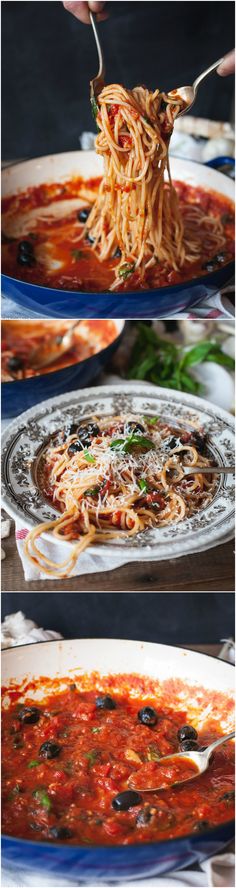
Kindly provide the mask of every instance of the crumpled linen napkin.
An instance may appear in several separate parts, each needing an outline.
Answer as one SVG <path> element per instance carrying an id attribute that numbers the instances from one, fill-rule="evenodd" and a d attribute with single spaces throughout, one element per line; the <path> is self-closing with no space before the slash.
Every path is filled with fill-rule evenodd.
<path id="1" fill-rule="evenodd" d="M 1 648 L 3 649 L 20 645 L 33 643 L 37 642 L 53 640 L 62 638 L 61 634 L 52 630 L 45 630 L 37 626 L 35 622 L 29 619 L 26 619 L 21 610 L 5 617 L 4 621 L 1 625 Z"/>

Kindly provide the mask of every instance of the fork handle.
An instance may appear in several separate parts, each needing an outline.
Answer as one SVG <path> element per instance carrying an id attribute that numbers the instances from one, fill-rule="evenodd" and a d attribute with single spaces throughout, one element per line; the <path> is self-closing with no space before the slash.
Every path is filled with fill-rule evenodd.
<path id="1" fill-rule="evenodd" d="M 225 475 L 230 474 L 234 474 L 236 470 L 234 466 L 228 466 L 204 467 L 195 465 L 193 466 L 184 467 L 184 474 L 189 475 L 198 473 L 205 474 L 221 474 Z"/>
<path id="2" fill-rule="evenodd" d="M 90 20 L 92 26 L 96 44 L 98 56 L 99 66 L 99 70 L 97 76 L 97 78 L 101 77 L 101 78 L 105 79 L 105 68 L 102 50 L 100 41 L 96 25 L 96 20 L 94 15 L 92 11 L 89 9 Z"/>
<path id="3" fill-rule="evenodd" d="M 195 80 L 193 84 L 193 91 L 197 91 L 199 85 L 208 75 L 219 67 L 219 66 L 223 61 L 223 57 L 219 59 L 200 74 Z"/>

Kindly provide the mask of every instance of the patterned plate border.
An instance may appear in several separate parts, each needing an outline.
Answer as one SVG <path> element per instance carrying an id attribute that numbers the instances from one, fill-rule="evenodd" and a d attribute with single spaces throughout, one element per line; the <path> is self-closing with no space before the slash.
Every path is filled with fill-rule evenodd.
<path id="1" fill-rule="evenodd" d="M 185 427 L 191 427 L 192 423 L 208 432 L 210 449 L 219 464 L 234 464 L 235 455 L 234 420 L 228 413 L 205 400 L 180 392 L 132 382 L 108 386 L 102 386 L 81 390 L 56 397 L 40 403 L 24 413 L 11 424 L 3 435 L 2 444 L 2 503 L 15 520 L 23 522 L 27 527 L 35 527 L 40 521 L 51 520 L 57 513 L 45 500 L 36 483 L 32 467 L 47 438 L 66 424 L 93 414 L 99 415 L 127 413 L 156 414 Z M 109 556 L 122 554 L 126 561 L 150 559 L 162 560 L 212 547 L 234 535 L 234 503 L 235 491 L 233 475 L 220 477 L 214 498 L 207 508 L 180 523 L 161 528 L 151 528 L 133 538 L 120 540 L 109 546 Z M 107 544 L 90 547 L 91 555 L 108 548 Z"/>

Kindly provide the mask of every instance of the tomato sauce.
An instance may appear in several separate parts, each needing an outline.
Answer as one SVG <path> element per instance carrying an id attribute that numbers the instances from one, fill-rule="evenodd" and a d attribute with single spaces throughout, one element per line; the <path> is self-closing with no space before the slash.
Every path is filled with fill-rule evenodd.
<path id="1" fill-rule="evenodd" d="M 4 833 L 28 839 L 78 844 L 113 845 L 151 842 L 199 832 L 232 819 L 234 810 L 234 747 L 232 741 L 217 749 L 206 772 L 181 786 L 169 786 L 171 779 L 180 779 L 180 767 L 174 764 L 168 769 L 162 765 L 162 778 L 165 770 L 167 788 L 147 794 L 130 789 L 129 778 L 136 780 L 139 791 L 138 771 L 147 768 L 147 783 L 157 770 L 162 756 L 184 750 L 183 745 L 187 741 L 193 749 L 204 747 L 223 733 L 221 723 L 231 726 L 233 715 L 233 701 L 219 693 L 188 687 L 177 680 L 161 683 L 136 675 L 110 676 L 103 678 L 95 673 L 87 676 L 63 679 L 63 690 L 60 682 L 43 679 L 28 684 L 24 689 L 22 703 L 22 688 L 16 685 L 4 690 L 9 702 L 3 711 L 2 748 L 3 778 L 2 785 L 3 793 L 2 816 Z M 183 775 L 192 776 L 183 756 Z M 39 701 L 36 692 L 41 688 L 44 692 Z"/>
<path id="2" fill-rule="evenodd" d="M 70 348 L 61 354 L 60 338 L 70 329 L 72 322 L 68 321 L 30 321 L 4 320 L 1 325 L 2 332 L 1 347 L 2 358 L 1 362 L 2 374 L 2 381 L 7 382 L 16 379 L 25 379 L 33 376 L 45 374 L 59 370 L 85 360 L 94 355 L 114 341 L 117 335 L 117 325 L 110 319 L 98 320 L 87 319 L 80 322 L 74 331 Z M 37 370 L 30 366 L 34 350 L 43 349 L 43 360 L 44 366 Z M 49 363 L 47 365 L 47 355 Z"/>
<path id="3" fill-rule="evenodd" d="M 100 262 L 92 249 L 92 245 L 84 235 L 85 220 L 81 223 L 80 216 L 81 210 L 89 211 L 95 197 L 100 180 L 99 178 L 84 181 L 80 178 L 74 178 L 64 184 L 44 184 L 3 199 L 3 224 L 2 265 L 3 273 L 15 278 L 39 285 L 62 290 L 97 292 L 109 290 L 114 278 L 114 270 L 120 260 L 114 256 L 108 260 Z M 167 269 L 158 263 L 147 272 L 146 280 L 140 283 L 138 270 L 121 283 L 120 290 L 132 290 L 152 288 L 174 285 L 207 274 L 232 260 L 234 253 L 234 209 L 231 201 L 220 194 L 193 187 L 180 182 L 174 182 L 180 203 L 200 205 L 205 213 L 221 219 L 225 236 L 225 247 L 218 257 L 208 251 L 203 238 L 201 259 L 189 267 L 188 263 L 178 271 Z M 63 208 L 60 215 L 45 215 L 42 211 L 63 201 Z M 23 237 L 30 245 L 28 252 L 28 263 L 25 251 L 23 257 L 20 248 Z M 29 213 L 32 226 L 30 231 L 27 220 Z M 19 225 L 25 233 L 19 237 Z M 73 206 L 77 198 L 78 210 Z"/>

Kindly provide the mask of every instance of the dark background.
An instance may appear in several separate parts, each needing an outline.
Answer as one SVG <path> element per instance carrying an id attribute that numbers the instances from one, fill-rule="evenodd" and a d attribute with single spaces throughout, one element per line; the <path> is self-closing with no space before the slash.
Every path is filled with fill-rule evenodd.
<path id="1" fill-rule="evenodd" d="M 2 619 L 7 615 L 21 609 L 27 618 L 35 620 L 39 626 L 60 632 L 65 638 L 105 637 L 130 639 L 184 645 L 192 644 L 217 643 L 220 639 L 234 636 L 234 595 L 230 593 L 172 593 L 62 593 L 2 593 Z"/>
<path id="2" fill-rule="evenodd" d="M 80 148 L 79 137 L 83 130 L 94 130 L 89 103 L 89 81 L 97 72 L 97 59 L 94 39 L 91 28 L 79 22 L 65 10 L 61 2 L 20 2 L 2 2 L 2 160 L 34 156 Z M 142 83 L 152 88 L 168 89 L 190 83 L 203 69 L 233 48 L 234 32 L 234 2 L 125 2 L 110 2 L 111 17 L 100 26 L 105 55 L 107 82 L 120 82 L 129 87 Z M 200 90 L 194 113 L 200 116 L 221 120 L 228 120 L 232 113 L 233 77 L 221 78 L 214 73 Z"/>

